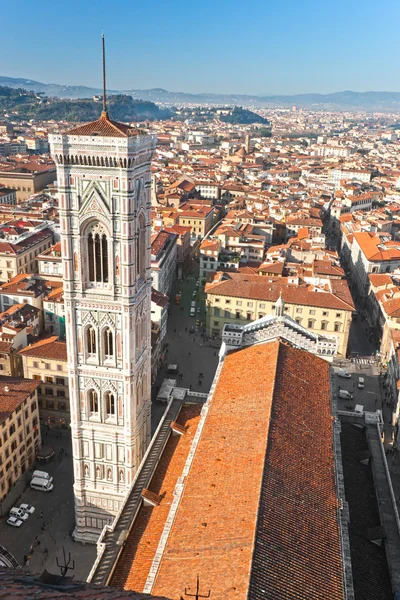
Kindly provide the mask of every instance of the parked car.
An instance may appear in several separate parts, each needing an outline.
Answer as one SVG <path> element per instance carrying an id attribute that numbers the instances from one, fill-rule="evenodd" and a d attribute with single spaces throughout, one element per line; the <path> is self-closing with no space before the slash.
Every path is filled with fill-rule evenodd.
<path id="1" fill-rule="evenodd" d="M 349 400 L 353 399 L 353 394 L 350 392 L 346 390 L 341 389 L 340 391 L 339 389 L 339 398 L 343 399 L 347 399 Z"/>
<path id="2" fill-rule="evenodd" d="M 13 517 L 14 517 L 23 521 L 25 521 L 29 518 L 29 514 L 25 512 L 19 508 L 15 507 L 14 507 L 10 510 L 9 515 Z"/>
<path id="3" fill-rule="evenodd" d="M 8 524 L 14 527 L 20 527 L 23 523 L 23 521 L 17 517 L 11 516 L 7 519 L 7 524 Z"/>
<path id="4" fill-rule="evenodd" d="M 344 378 L 351 378 L 351 373 L 350 373 L 346 370 L 342 368 L 339 368 L 337 374 L 338 376 Z"/>
<path id="5" fill-rule="evenodd" d="M 364 389 L 364 379 L 363 377 L 359 377 L 358 380 L 357 387 L 360 389 Z"/>
<path id="6" fill-rule="evenodd" d="M 45 479 L 52 483 L 53 479 L 53 478 L 46 472 L 38 470 L 35 470 L 32 475 L 32 479 L 36 477 L 41 479 Z"/>
<path id="7" fill-rule="evenodd" d="M 31 480 L 30 485 L 31 488 L 37 490 L 46 492 L 50 492 L 54 489 L 54 485 L 47 480 L 36 477 Z"/>
<path id="8" fill-rule="evenodd" d="M 29 504 L 26 504 L 24 503 L 20 505 L 19 509 L 29 514 L 30 515 L 34 514 L 35 510 L 35 507 Z"/>

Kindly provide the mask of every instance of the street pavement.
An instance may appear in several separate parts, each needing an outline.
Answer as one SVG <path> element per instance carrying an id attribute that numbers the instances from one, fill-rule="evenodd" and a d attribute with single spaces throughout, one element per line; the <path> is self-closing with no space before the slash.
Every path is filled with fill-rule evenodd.
<path id="1" fill-rule="evenodd" d="M 212 383 L 218 363 L 218 354 L 220 341 L 213 343 L 205 337 L 205 333 L 200 325 L 198 331 L 190 332 L 196 325 L 196 320 L 205 324 L 205 297 L 203 288 L 201 285 L 196 293 L 197 276 L 193 273 L 187 277 L 181 282 L 177 282 L 171 295 L 171 302 L 168 319 L 168 328 L 165 341 L 168 345 L 165 352 L 164 364 L 159 371 L 153 392 L 153 405 L 152 409 L 153 427 L 157 424 L 157 419 L 165 409 L 165 404 L 155 401 L 156 393 L 163 380 L 172 377 L 167 372 L 168 364 L 177 364 L 180 375 L 177 379 L 177 386 L 189 388 L 197 392 L 208 393 Z M 181 304 L 176 306 L 173 302 L 175 292 L 180 290 L 182 291 Z M 196 304 L 196 313 L 194 317 L 190 317 L 190 306 L 194 300 Z M 198 377 L 201 372 L 204 377 Z"/>
<path id="2" fill-rule="evenodd" d="M 71 561 L 70 566 L 74 565 L 74 569 L 68 572 L 68 576 L 74 576 L 75 580 L 85 581 L 96 558 L 96 547 L 88 544 L 84 545 L 73 541 L 71 535 L 74 525 L 73 479 L 70 432 L 66 430 L 51 429 L 47 432 L 42 432 L 43 444 L 52 446 L 55 451 L 55 456 L 52 462 L 46 465 L 35 463 L 32 470 L 37 469 L 46 471 L 53 477 L 54 490 L 49 493 L 33 490 L 28 486 L 20 499 L 16 502 L 15 506 L 25 503 L 33 505 L 36 510 L 20 528 L 11 527 L 6 522 L 7 517 L 0 522 L 0 536 L 1 544 L 14 556 L 21 566 L 24 564 L 24 555 L 30 557 L 28 565 L 30 571 L 40 573 L 45 569 L 58 575 L 60 571 L 56 561 L 63 565 L 63 548 L 65 549 L 67 560 L 70 552 Z M 58 455 L 62 447 L 67 454 L 60 460 Z M 36 536 L 39 544 L 35 542 Z"/>

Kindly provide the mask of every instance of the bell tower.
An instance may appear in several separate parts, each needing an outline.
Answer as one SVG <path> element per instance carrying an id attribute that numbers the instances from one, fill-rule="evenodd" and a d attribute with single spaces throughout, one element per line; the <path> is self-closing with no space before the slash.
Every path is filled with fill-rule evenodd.
<path id="1" fill-rule="evenodd" d="M 104 525 L 110 523 L 120 508 L 150 440 L 151 396 L 151 324 L 150 211 L 151 161 L 155 146 L 155 136 L 140 133 L 124 124 L 113 121 L 108 116 L 105 89 L 104 36 L 103 38 L 103 110 L 98 120 L 77 127 L 61 135 L 50 135 L 51 153 L 57 167 L 58 193 L 59 197 L 70 396 L 74 475 L 75 519 L 74 538 L 79 541 L 96 542 Z"/>

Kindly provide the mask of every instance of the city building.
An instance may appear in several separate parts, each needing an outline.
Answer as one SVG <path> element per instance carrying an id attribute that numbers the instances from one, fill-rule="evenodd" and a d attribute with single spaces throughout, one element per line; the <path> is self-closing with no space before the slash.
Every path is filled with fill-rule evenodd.
<path id="1" fill-rule="evenodd" d="M 42 158 L 30 156 L 24 157 L 16 156 L 18 157 L 10 157 L 9 162 L 0 162 L 0 184 L 15 190 L 18 204 L 26 200 L 34 194 L 41 191 L 56 180 L 56 169 L 53 162 Z"/>
<path id="2" fill-rule="evenodd" d="M 0 437 L 1 441 L 0 450 L 0 515 L 6 514 L 13 504 L 14 500 L 20 495 L 23 489 L 23 484 L 15 488 L 24 472 L 33 464 L 36 454 L 41 446 L 37 390 L 39 382 L 21 378 L 0 376 Z"/>
<path id="3" fill-rule="evenodd" d="M 192 205 L 188 202 L 181 205 L 179 209 L 178 220 L 178 225 L 190 226 L 192 235 L 203 238 L 209 232 L 213 225 L 214 211 L 214 207 L 210 206 L 204 206 Z"/>
<path id="4" fill-rule="evenodd" d="M 271 281 L 269 277 L 231 272 L 229 273 L 218 273 L 212 282 L 208 283 L 205 288 L 207 309 L 206 322 L 208 336 L 220 338 L 225 324 L 235 324 L 242 325 L 274 314 L 277 300 L 283 296 L 285 314 L 298 324 L 322 336 L 336 337 L 337 341 L 337 355 L 346 357 L 350 327 L 354 305 L 346 282 L 339 280 L 326 280 L 326 284 L 321 288 L 304 285 L 283 284 L 279 280 Z M 330 282 L 330 290 L 326 289 Z"/>
<path id="5" fill-rule="evenodd" d="M 111 522 L 120 509 L 150 440 L 151 329 L 150 210 L 151 160 L 155 145 L 155 137 L 111 120 L 105 109 L 98 120 L 49 137 L 52 157 L 56 163 L 59 192 L 65 311 L 68 334 L 67 343 L 69 373 L 71 426 L 73 444 L 74 482 L 76 520 L 74 534 L 76 540 L 95 543 L 104 525 Z"/>
<path id="6" fill-rule="evenodd" d="M 4 186 L 0 186 L 0 204 L 16 205 L 16 194 L 15 190 Z"/>
<path id="7" fill-rule="evenodd" d="M 162 294 L 170 295 L 171 289 L 177 274 L 177 243 L 178 235 L 174 233 L 170 233 L 164 230 L 152 234 L 151 242 L 151 265 L 152 287 Z"/>
<path id="8" fill-rule="evenodd" d="M 36 257 L 52 245 L 54 235 L 53 231 L 46 222 L 28 221 L 21 219 L 6 222 L 0 226 L 0 273 L 3 279 L 9 280 L 21 273 L 37 273 Z"/>
<path id="9" fill-rule="evenodd" d="M 41 422 L 51 426 L 66 427 L 70 422 L 69 386 L 66 342 L 58 340 L 57 336 L 50 336 L 35 342 L 18 352 L 22 356 L 24 377 L 38 381 L 42 384 L 37 389 L 40 417 Z"/>

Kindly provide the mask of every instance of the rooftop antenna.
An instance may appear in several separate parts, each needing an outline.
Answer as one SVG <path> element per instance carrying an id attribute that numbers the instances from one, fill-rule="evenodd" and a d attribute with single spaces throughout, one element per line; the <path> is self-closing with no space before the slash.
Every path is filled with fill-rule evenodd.
<path id="1" fill-rule="evenodd" d="M 103 110 L 101 116 L 101 118 L 106 119 L 108 119 L 107 107 L 106 92 L 106 77 L 105 56 L 105 37 L 103 32 L 102 34 L 102 61 L 103 83 Z"/>
<path id="2" fill-rule="evenodd" d="M 204 595 L 200 594 L 199 589 L 199 576 L 197 573 L 197 578 L 196 593 L 192 594 L 193 593 L 189 593 L 190 589 L 185 587 L 185 596 L 195 598 L 195 600 L 199 600 L 201 598 L 209 598 L 211 590 L 209 590 L 207 595 Z M 182 597 L 181 595 L 181 600 L 185 600 Z"/>

